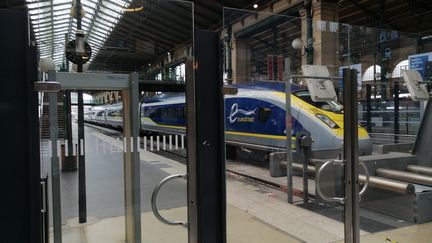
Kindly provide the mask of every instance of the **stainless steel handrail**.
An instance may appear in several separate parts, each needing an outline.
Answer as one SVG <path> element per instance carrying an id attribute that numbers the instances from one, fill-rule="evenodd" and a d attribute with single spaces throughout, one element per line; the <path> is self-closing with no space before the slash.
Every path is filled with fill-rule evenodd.
<path id="1" fill-rule="evenodd" d="M 181 225 L 185 227 L 187 227 L 188 223 L 187 222 L 179 221 L 172 221 L 168 220 L 161 216 L 157 208 L 156 202 L 159 191 L 164 184 L 171 180 L 179 178 L 184 179 L 188 178 L 186 174 L 174 174 L 176 175 L 171 175 L 165 178 L 157 185 L 153 191 L 151 199 L 151 205 L 152 211 L 156 218 L 161 222 L 168 225 Z"/>
<path id="2" fill-rule="evenodd" d="M 322 191 L 320 186 L 320 182 L 321 174 L 325 167 L 326 167 L 331 164 L 334 164 L 339 165 L 343 167 L 345 165 L 345 161 L 343 160 L 329 160 L 324 163 L 318 170 L 316 174 L 316 190 L 319 195 L 324 201 L 331 202 L 338 202 L 345 205 L 346 197 L 329 197 L 325 195 Z M 367 189 L 369 185 L 370 178 L 370 174 L 366 166 L 363 162 L 359 161 L 359 164 L 364 168 L 366 179 L 362 189 L 359 193 L 359 197 L 360 201 L 362 196 L 363 196 Z"/>
<path id="3" fill-rule="evenodd" d="M 366 179 L 363 185 L 363 187 L 361 191 L 359 193 L 359 200 L 361 200 L 361 198 L 366 191 L 369 185 L 370 179 L 370 174 L 368 169 L 365 164 L 361 161 L 359 161 L 359 163 L 363 168 L 365 173 Z"/>
<path id="4" fill-rule="evenodd" d="M 324 194 L 321 189 L 320 184 L 320 180 L 321 174 L 325 167 L 326 167 L 331 164 L 334 164 L 339 165 L 343 167 L 345 163 L 345 161 L 343 160 L 328 160 L 330 161 L 326 161 L 318 170 L 316 174 L 316 190 L 319 195 L 324 201 L 331 202 L 338 202 L 342 204 L 344 204 L 346 199 L 345 197 L 329 197 Z"/>

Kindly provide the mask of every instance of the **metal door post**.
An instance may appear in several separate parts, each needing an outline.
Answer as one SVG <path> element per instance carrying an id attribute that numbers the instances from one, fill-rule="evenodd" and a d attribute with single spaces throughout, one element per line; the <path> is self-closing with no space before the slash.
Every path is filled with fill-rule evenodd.
<path id="1" fill-rule="evenodd" d="M 86 223 L 87 221 L 86 195 L 86 181 L 85 150 L 84 127 L 83 95 L 83 91 L 79 89 L 78 94 L 78 154 L 78 160 L 79 166 L 78 175 L 79 201 L 78 199 L 79 217 L 79 223 Z"/>
<path id="2" fill-rule="evenodd" d="M 225 165 L 224 104 L 222 92 L 222 78 L 219 60 L 220 51 L 219 46 L 219 38 L 217 32 L 195 31 L 195 61 L 189 60 L 187 64 L 186 98 L 187 108 L 187 146 L 188 164 L 187 168 L 188 178 L 188 201 L 189 243 L 226 243 L 226 230 Z"/>
<path id="3" fill-rule="evenodd" d="M 354 243 L 360 242 L 359 235 L 359 193 L 358 170 L 358 135 L 357 92 L 357 71 L 353 69 L 344 69 L 344 130 L 343 157 L 345 161 L 345 196 L 346 200 L 344 213 L 345 215 L 345 242 Z"/>
<path id="4" fill-rule="evenodd" d="M 62 241 L 61 211 L 60 178 L 59 160 L 57 147 L 58 135 L 58 118 L 57 97 L 57 93 L 49 93 L 49 107 L 50 123 L 50 127 L 51 153 L 51 179 L 53 214 L 54 241 L 54 243 L 61 243 Z"/>
<path id="5" fill-rule="evenodd" d="M 399 143 L 399 135 L 398 137 L 399 131 L 399 83 L 397 82 L 395 83 L 394 84 L 394 135 L 394 143 Z M 408 116 L 408 113 L 405 113 L 406 116 Z"/>
<path id="6" fill-rule="evenodd" d="M 123 132 L 125 145 L 123 146 L 126 150 L 124 152 L 124 175 L 125 197 L 125 221 L 126 242 L 131 243 L 141 243 L 141 211 L 140 188 L 140 166 L 138 138 L 139 134 L 139 113 L 138 109 L 139 105 L 138 88 L 138 73 L 134 73 L 130 75 L 130 81 L 129 89 L 122 92 L 123 106 L 123 118 L 124 130 Z"/>
<path id="7" fill-rule="evenodd" d="M 288 79 L 285 83 L 285 94 L 286 98 L 285 103 L 286 101 L 285 107 L 286 113 L 285 111 L 286 141 L 286 145 L 287 173 L 287 197 L 288 203 L 293 203 L 293 188 L 292 165 L 292 159 L 291 142 L 292 144 L 291 137 L 292 130 L 291 107 L 291 85 L 290 81 L 292 78 L 291 67 L 290 62 L 290 58 L 287 58 L 287 65 L 286 63 L 287 68 L 286 72 L 287 72 Z"/>
<path id="8" fill-rule="evenodd" d="M 366 124 L 367 130 L 369 133 L 372 132 L 372 128 L 371 119 L 372 115 L 371 110 L 372 112 L 371 101 L 372 92 L 371 89 L 371 84 L 366 84 L 366 120 Z"/>

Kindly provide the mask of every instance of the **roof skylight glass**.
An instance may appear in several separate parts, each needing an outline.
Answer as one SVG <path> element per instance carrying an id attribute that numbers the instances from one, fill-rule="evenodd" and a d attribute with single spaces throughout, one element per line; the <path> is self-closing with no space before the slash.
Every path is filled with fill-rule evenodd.
<path id="1" fill-rule="evenodd" d="M 71 18 L 70 13 L 72 5 L 72 0 L 26 0 L 37 43 L 41 58 L 52 58 L 57 66 L 61 66 L 65 58 L 64 52 L 65 44 L 65 34 L 69 34 L 69 40 L 75 39 L 76 25 L 76 19 Z M 92 56 L 89 62 L 93 60 L 123 14 L 123 9 L 128 8 L 130 4 L 131 0 L 81 0 L 84 10 L 86 14 L 82 20 L 82 28 L 86 34 L 86 39 L 92 48 Z"/>

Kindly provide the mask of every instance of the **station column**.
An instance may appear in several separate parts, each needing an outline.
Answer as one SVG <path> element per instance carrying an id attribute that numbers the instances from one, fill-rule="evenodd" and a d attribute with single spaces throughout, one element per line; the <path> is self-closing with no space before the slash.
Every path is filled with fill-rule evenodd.
<path id="1" fill-rule="evenodd" d="M 250 78 L 250 58 L 251 58 L 249 46 L 247 42 L 239 39 L 233 39 L 232 44 L 232 75 L 233 83 L 238 83 L 251 81 Z"/>

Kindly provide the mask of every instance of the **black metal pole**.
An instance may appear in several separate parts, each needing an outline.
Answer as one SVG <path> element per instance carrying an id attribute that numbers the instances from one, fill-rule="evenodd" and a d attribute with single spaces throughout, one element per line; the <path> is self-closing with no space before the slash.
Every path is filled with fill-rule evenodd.
<path id="1" fill-rule="evenodd" d="M 79 162 L 78 180 L 79 186 L 79 198 L 78 202 L 79 206 L 79 223 L 83 223 L 87 222 L 86 197 L 86 189 L 85 166 L 85 159 L 84 126 L 84 118 L 83 91 L 79 89 L 78 94 L 78 140 L 79 148 L 78 146 L 79 156 L 78 154 Z M 80 0 L 76 0 L 77 9 L 76 7 L 77 13 L 76 12 L 77 19 L 77 30 L 81 30 L 81 10 L 82 6 Z M 83 66 L 82 59 L 80 57 L 77 64 L 77 72 L 79 73 L 83 71 Z"/>
<path id="2" fill-rule="evenodd" d="M 65 53 L 66 51 L 66 47 L 69 42 L 69 36 L 67 32 L 65 35 Z M 68 73 L 69 71 L 69 60 L 66 58 L 65 59 L 65 68 Z M 66 53 L 65 56 L 66 57 Z"/>
<path id="3" fill-rule="evenodd" d="M 398 137 L 399 131 L 399 85 L 400 84 L 396 83 L 394 85 L 394 135 L 394 143 L 398 143 L 399 141 L 399 135 Z M 408 114 L 407 112 L 406 115 Z"/>
<path id="4" fill-rule="evenodd" d="M 66 118 L 66 136 L 68 143 L 67 142 L 68 154 L 65 156 L 69 156 L 72 155 L 73 147 L 73 137 L 72 130 L 71 104 L 71 92 L 69 91 L 65 91 L 65 98 Z"/>
<path id="5" fill-rule="evenodd" d="M 298 144 L 298 149 L 301 149 L 301 153 L 303 164 L 303 169 L 302 173 L 303 179 L 303 201 L 305 205 L 307 205 L 309 200 L 308 183 L 308 167 L 310 150 L 311 140 L 310 134 L 308 133 L 300 138 L 300 142 Z"/>
<path id="6" fill-rule="evenodd" d="M 352 242 L 356 243 L 360 242 L 359 229 L 359 197 L 358 162 L 358 134 L 357 123 L 358 119 L 357 106 L 357 74 L 356 70 L 344 69 L 344 125 L 345 123 L 344 130 L 343 157 L 345 161 L 345 180 L 344 184 L 346 201 L 344 210 L 345 226 L 345 242 Z"/>
<path id="7" fill-rule="evenodd" d="M 78 93 L 78 145 L 79 143 L 78 149 L 79 153 L 78 157 L 79 167 L 78 175 L 79 191 L 79 223 L 84 223 L 87 221 L 86 202 L 86 189 L 85 166 L 85 155 L 84 132 L 84 125 L 83 102 L 83 92 L 81 89 Z"/>
<path id="8" fill-rule="evenodd" d="M 307 41 L 306 45 L 307 57 L 307 64 L 313 64 L 314 53 L 313 42 L 313 32 L 312 13 L 312 0 L 305 0 L 304 2 L 304 6 L 306 11 L 307 31 Z"/>
<path id="9" fill-rule="evenodd" d="M 73 171 L 77 170 L 77 163 L 76 156 L 73 155 L 73 137 L 72 128 L 71 105 L 71 91 L 65 89 L 64 94 L 64 125 L 65 123 L 64 131 L 66 143 L 68 143 L 64 145 L 67 147 L 67 152 L 64 157 L 65 161 L 62 161 L 62 171 Z M 66 57 L 64 63 L 64 71 L 69 72 L 69 62 Z M 69 36 L 66 32 L 65 37 L 65 53 L 66 51 L 66 47 L 69 42 Z"/>
<path id="10" fill-rule="evenodd" d="M 406 110 L 405 119 L 406 125 L 405 124 L 406 131 L 407 136 L 409 133 L 409 123 L 408 125 L 409 118 L 408 116 L 409 112 L 409 108 L 408 103 L 405 103 L 405 108 L 406 106 L 405 110 Z"/>
<path id="11" fill-rule="evenodd" d="M 371 88 L 371 84 L 366 84 L 366 112 L 367 110 L 366 117 L 366 126 L 367 130 L 369 133 L 372 132 L 371 115 L 371 94 L 372 96 Z"/>
<path id="12" fill-rule="evenodd" d="M 73 155 L 73 139 L 72 126 L 71 105 L 71 91 L 67 90 L 66 89 L 64 96 L 64 112 L 65 114 L 64 119 L 65 129 L 64 127 L 65 133 L 65 138 L 66 142 L 65 146 L 67 147 L 67 152 L 64 157 L 65 161 L 62 161 L 62 171 L 76 171 L 77 169 L 77 163 L 76 156 Z"/>
<path id="13" fill-rule="evenodd" d="M 303 153 L 303 169 L 302 173 L 303 179 L 303 202 L 305 205 L 308 204 L 309 199 L 308 198 L 309 195 L 308 190 L 308 157 L 307 148 L 303 147 L 302 151 Z"/>
<path id="14" fill-rule="evenodd" d="M 381 84 L 380 86 L 381 98 L 381 109 L 385 111 L 386 109 L 386 105 L 382 102 L 387 100 L 387 76 L 386 76 L 388 68 L 388 61 L 385 52 L 387 45 L 386 46 L 387 39 L 386 32 L 382 31 L 386 20 L 385 10 L 386 0 L 381 0 L 380 3 L 380 10 L 379 15 L 380 17 L 379 22 L 380 30 L 381 30 L 379 34 L 379 45 L 380 57 L 379 61 L 381 68 L 381 76 L 380 80 Z M 388 121 L 388 117 L 389 117 L 387 113 L 382 113 L 383 121 Z"/>
<path id="15" fill-rule="evenodd" d="M 225 163 L 220 163 L 225 160 L 224 121 L 224 113 L 221 72 L 219 58 L 220 54 L 219 45 L 219 36 L 217 32 L 195 31 L 195 45 L 194 60 L 188 60 L 187 69 L 186 93 L 187 115 L 187 148 L 188 164 L 187 168 L 188 182 L 188 228 L 189 242 L 196 242 L 207 243 L 214 242 L 223 243 L 227 242 L 226 235 L 226 192 Z M 191 65 L 195 62 L 199 63 L 199 67 L 195 68 Z M 205 161 L 205 166 L 199 163 Z M 213 110 L 209 114 L 208 110 Z"/>
<path id="16" fill-rule="evenodd" d="M 66 132 L 65 132 L 68 143 L 67 142 L 68 153 L 66 157 L 72 156 L 73 158 L 73 138 L 72 127 L 71 106 L 71 91 L 67 90 L 65 92 L 65 100 L 66 116 L 66 120 L 65 125 L 66 123 Z M 68 73 L 69 71 L 69 62 L 65 57 L 65 69 Z M 65 35 L 65 46 L 67 45 L 69 41 L 69 37 L 67 33 Z"/>

